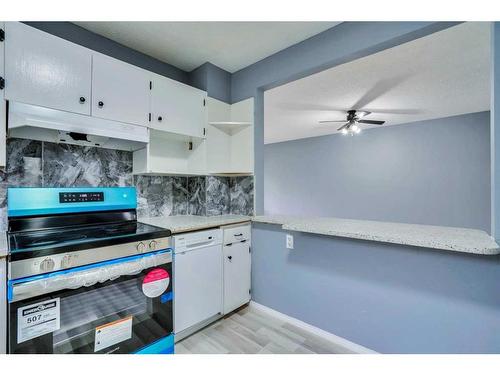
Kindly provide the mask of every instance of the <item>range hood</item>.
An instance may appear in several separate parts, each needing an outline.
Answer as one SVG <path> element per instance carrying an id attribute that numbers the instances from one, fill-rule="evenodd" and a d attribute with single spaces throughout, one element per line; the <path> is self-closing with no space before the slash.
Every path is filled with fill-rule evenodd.
<path id="1" fill-rule="evenodd" d="M 133 151 L 144 148 L 149 141 L 149 129 L 143 126 L 135 125 L 78 114 L 32 105 L 9 101 L 8 130 L 9 136 L 13 137 L 60 143 L 65 143 L 86 146 L 109 148 L 129 151 Z"/>

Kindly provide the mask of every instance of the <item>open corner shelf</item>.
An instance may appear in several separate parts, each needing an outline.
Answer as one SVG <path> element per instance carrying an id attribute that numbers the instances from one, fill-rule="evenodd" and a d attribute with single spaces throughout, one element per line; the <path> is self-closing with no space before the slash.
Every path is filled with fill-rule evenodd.
<path id="1" fill-rule="evenodd" d="M 253 125 L 252 122 L 230 121 L 217 121 L 215 122 L 209 122 L 209 125 L 211 125 L 220 129 L 226 132 L 231 132 L 229 131 L 237 130 L 248 127 Z"/>

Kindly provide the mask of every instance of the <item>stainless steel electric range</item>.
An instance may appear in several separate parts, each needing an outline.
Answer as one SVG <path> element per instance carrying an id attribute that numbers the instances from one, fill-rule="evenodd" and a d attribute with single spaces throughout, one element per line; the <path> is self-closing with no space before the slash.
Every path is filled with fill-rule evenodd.
<path id="1" fill-rule="evenodd" d="M 9 243 L 8 276 L 8 347 L 9 353 L 173 353 L 172 282 L 171 231 L 138 222 L 136 212 L 136 188 L 8 188 L 8 237 Z"/>

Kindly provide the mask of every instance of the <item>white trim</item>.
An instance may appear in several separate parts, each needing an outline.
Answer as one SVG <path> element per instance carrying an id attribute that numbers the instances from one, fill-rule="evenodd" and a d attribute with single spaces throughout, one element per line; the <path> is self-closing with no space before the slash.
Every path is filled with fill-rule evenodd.
<path id="1" fill-rule="evenodd" d="M 6 297 L 6 290 L 5 290 L 7 282 L 6 279 L 6 274 L 7 270 L 6 265 L 6 258 L 1 256 L 0 257 L 0 354 L 6 354 L 7 332 L 7 326 L 6 328 L 7 320 L 7 315 L 6 308 L 7 304 Z"/>
<path id="2" fill-rule="evenodd" d="M 316 335 L 338 346 L 342 353 L 359 354 L 378 354 L 377 352 L 357 344 L 319 328 L 287 315 L 266 306 L 260 304 L 254 301 L 250 301 L 250 307 L 268 314 L 285 321 L 312 334 Z"/>

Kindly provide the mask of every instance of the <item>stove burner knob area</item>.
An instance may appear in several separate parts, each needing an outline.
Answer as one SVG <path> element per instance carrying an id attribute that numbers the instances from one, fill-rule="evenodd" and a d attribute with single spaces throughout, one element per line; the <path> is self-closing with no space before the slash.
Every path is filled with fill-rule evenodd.
<path id="1" fill-rule="evenodd" d="M 65 255 L 61 260 L 61 268 L 63 268 L 63 269 L 71 267 L 73 264 L 73 257 L 70 255 Z"/>
<path id="2" fill-rule="evenodd" d="M 45 258 L 40 264 L 40 271 L 45 272 L 51 271 L 54 269 L 55 263 L 51 258 Z"/>
<path id="3" fill-rule="evenodd" d="M 136 247 L 137 251 L 140 253 L 144 252 L 144 251 L 146 247 L 144 243 L 143 242 L 139 242 Z"/>
<path id="4" fill-rule="evenodd" d="M 153 250 L 152 251 L 156 250 L 157 246 L 157 241 L 153 240 L 149 243 L 149 250 Z"/>

